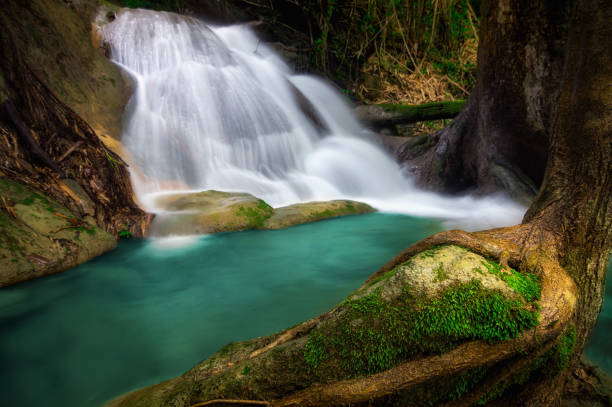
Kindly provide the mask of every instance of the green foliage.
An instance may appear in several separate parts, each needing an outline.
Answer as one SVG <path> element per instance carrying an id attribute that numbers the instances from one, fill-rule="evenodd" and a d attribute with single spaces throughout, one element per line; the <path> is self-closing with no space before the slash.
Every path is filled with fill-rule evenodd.
<path id="1" fill-rule="evenodd" d="M 525 300 L 508 300 L 498 292 L 485 289 L 477 279 L 469 283 L 451 285 L 437 297 L 432 299 L 417 299 L 406 290 L 396 302 L 391 303 L 381 299 L 380 290 L 358 299 L 345 301 L 343 305 L 344 312 L 337 324 L 321 327 L 311 335 L 304 354 L 306 364 L 317 373 L 326 377 L 353 377 L 372 374 L 386 370 L 418 354 L 444 353 L 465 340 L 480 339 L 492 343 L 516 338 L 521 332 L 537 325 L 539 313 L 527 309 Z"/>
<path id="2" fill-rule="evenodd" d="M 122 229 L 124 230 L 119 231 L 119 237 L 124 239 L 128 239 L 132 237 L 132 232 L 126 229 Z"/>
<path id="3" fill-rule="evenodd" d="M 445 74 L 456 83 L 455 96 L 466 96 L 475 80 L 475 65 L 467 61 L 474 59 L 466 54 L 466 45 L 471 41 L 475 45 L 478 20 L 469 0 L 419 0 L 410 2 L 399 0 L 365 0 L 357 2 L 339 2 L 328 0 L 319 3 L 319 7 L 312 8 L 310 19 L 315 30 L 312 41 L 312 59 L 319 69 L 326 72 L 333 78 L 343 83 L 359 80 L 361 68 L 375 57 L 379 68 L 377 73 L 392 77 L 398 72 L 404 73 L 419 72 L 430 63 L 438 73 Z"/>
<path id="4" fill-rule="evenodd" d="M 172 11 L 179 12 L 185 9 L 181 0 L 122 0 L 122 6 L 129 8 L 144 8 L 158 10 Z"/>

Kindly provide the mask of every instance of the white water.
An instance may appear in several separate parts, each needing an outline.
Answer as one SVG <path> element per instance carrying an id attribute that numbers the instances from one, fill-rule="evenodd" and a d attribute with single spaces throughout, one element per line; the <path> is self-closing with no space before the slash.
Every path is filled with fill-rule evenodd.
<path id="1" fill-rule="evenodd" d="M 352 115 L 350 108 L 339 94 L 321 80 L 308 76 L 296 75 L 245 26 L 213 27 L 195 19 L 174 14 L 141 10 L 123 10 L 115 21 L 103 28 L 103 37 L 111 46 L 112 59 L 133 78 L 135 90 L 127 108 L 122 140 L 139 171 L 132 172 L 136 193 L 147 210 L 155 212 L 154 197 L 167 192 L 208 190 L 245 191 L 263 199 L 275 207 L 299 202 L 345 198 L 367 202 L 384 211 L 445 219 L 450 227 L 478 228 L 519 223 L 525 209 L 502 198 L 449 198 L 418 190 L 376 141 L 375 136 L 364 129 Z M 297 101 L 298 92 L 311 103 L 323 129 L 307 117 Z"/>

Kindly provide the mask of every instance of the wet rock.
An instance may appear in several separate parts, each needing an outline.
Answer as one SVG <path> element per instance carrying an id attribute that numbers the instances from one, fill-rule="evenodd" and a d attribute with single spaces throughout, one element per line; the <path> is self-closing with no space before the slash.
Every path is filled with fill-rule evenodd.
<path id="1" fill-rule="evenodd" d="M 248 193 L 214 191 L 213 190 L 194 193 L 181 193 L 165 195 L 158 198 L 156 204 L 164 210 L 156 216 L 153 226 L 153 233 L 160 235 L 173 234 L 177 235 L 204 234 L 255 229 L 279 229 L 334 217 L 368 213 L 373 212 L 374 208 L 366 204 L 348 200 L 339 200 L 303 203 L 291 205 L 274 209 L 264 201 Z"/>
<path id="2" fill-rule="evenodd" d="M 323 201 L 303 203 L 276 208 L 273 215 L 264 222 L 264 229 L 279 229 L 334 217 L 361 214 L 370 213 L 376 210 L 365 203 L 347 200 L 334 200 L 332 201 Z"/>
<path id="3" fill-rule="evenodd" d="M 67 209 L 41 192 L 2 178 L 0 182 L 0 195 L 3 199 L 0 208 L 0 287 L 63 271 L 89 260 L 116 247 L 116 240 L 113 236 L 101 229 L 93 222 L 77 217 Z"/>
<path id="4" fill-rule="evenodd" d="M 158 198 L 157 205 L 163 208 L 165 212 L 160 213 L 154 221 L 152 229 L 154 234 L 166 235 L 171 234 L 183 235 L 196 234 L 203 234 L 253 229 L 262 227 L 266 219 L 272 215 L 274 209 L 263 201 L 250 194 L 210 190 L 196 193 L 169 194 Z"/>

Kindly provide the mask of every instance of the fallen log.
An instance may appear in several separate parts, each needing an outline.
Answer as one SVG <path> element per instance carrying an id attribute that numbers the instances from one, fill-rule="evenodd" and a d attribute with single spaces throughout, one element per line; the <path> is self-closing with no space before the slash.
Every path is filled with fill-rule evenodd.
<path id="1" fill-rule="evenodd" d="M 418 105 L 392 104 L 387 104 L 365 105 L 357 106 L 354 110 L 359 120 L 376 129 L 391 127 L 395 125 L 454 118 L 462 109 L 467 101 L 464 100 L 458 100 L 454 101 L 438 102 Z"/>

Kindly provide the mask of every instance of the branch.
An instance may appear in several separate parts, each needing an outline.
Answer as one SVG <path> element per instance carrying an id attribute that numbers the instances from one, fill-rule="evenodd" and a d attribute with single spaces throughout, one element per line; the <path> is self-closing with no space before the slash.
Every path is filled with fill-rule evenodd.
<path id="1" fill-rule="evenodd" d="M 355 113 L 360 120 L 376 128 L 382 128 L 400 124 L 407 124 L 419 122 L 454 118 L 463 108 L 466 102 L 465 100 L 430 103 L 419 105 L 387 104 L 371 105 L 363 105 L 355 108 Z"/>

